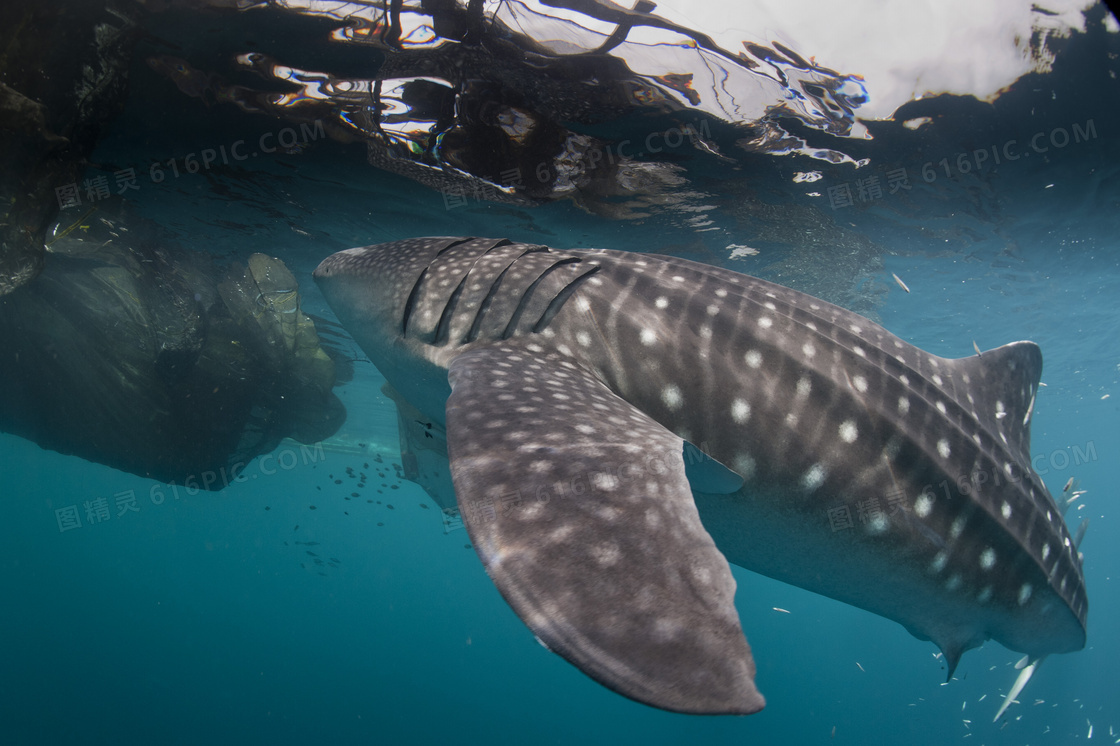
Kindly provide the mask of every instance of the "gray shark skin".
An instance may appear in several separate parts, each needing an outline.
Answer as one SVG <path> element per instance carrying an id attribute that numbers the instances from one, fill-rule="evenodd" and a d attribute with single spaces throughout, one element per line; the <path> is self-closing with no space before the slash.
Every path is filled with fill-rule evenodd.
<path id="1" fill-rule="evenodd" d="M 735 585 L 727 561 L 891 618 L 941 648 L 952 672 L 962 653 L 990 638 L 1034 657 L 1084 647 L 1087 598 L 1079 555 L 1054 500 L 1030 466 L 1029 423 L 1043 362 L 1036 344 L 1021 341 L 956 361 L 929 355 L 856 314 L 798 292 L 737 273 L 678 259 L 606 250 L 561 250 L 491 238 L 422 238 L 342 251 L 325 259 L 313 274 L 336 315 L 403 399 L 445 429 L 456 498 L 474 546 L 499 591 L 542 643 L 606 686 L 648 705 L 685 713 L 754 713 L 765 705 L 754 683 L 755 666 L 733 603 Z"/>

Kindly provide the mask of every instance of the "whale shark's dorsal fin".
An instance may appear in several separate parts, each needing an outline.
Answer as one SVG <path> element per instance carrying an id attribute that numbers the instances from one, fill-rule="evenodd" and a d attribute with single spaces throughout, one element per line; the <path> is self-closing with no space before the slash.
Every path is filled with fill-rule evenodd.
<path id="1" fill-rule="evenodd" d="M 447 404 L 448 451 L 459 506 L 477 552 L 498 589 L 539 640 L 601 683 L 638 701 L 678 712 L 747 714 L 761 710 L 765 702 L 753 683 L 755 667 L 734 606 L 735 583 L 728 564 L 701 524 L 685 473 L 684 441 L 614 394 L 577 361 L 520 341 L 484 347 L 461 354 L 450 366 L 451 395 Z"/>
<path id="2" fill-rule="evenodd" d="M 952 376 L 959 403 L 968 410 L 975 412 L 978 421 L 1005 444 L 1020 463 L 1030 463 L 1030 421 L 1042 371 L 1042 354 L 1037 344 L 1027 341 L 1019 341 L 986 351 L 979 355 L 953 360 L 941 360 L 947 374 Z"/>

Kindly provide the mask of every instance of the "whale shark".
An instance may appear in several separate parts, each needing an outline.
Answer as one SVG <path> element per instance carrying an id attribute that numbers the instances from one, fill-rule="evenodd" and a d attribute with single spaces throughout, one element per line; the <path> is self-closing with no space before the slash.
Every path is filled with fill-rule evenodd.
<path id="1" fill-rule="evenodd" d="M 751 714 L 766 704 L 755 683 L 756 666 L 734 603 L 736 588 L 730 563 L 882 615 L 941 648 L 951 676 L 963 652 L 991 639 L 1036 659 L 1085 647 L 1087 598 L 1080 554 L 1058 507 L 1030 462 L 1030 423 L 1043 365 L 1038 345 L 1023 340 L 955 360 L 928 354 L 857 314 L 797 291 L 728 270 L 671 257 L 603 249 L 563 249 L 491 238 L 430 237 L 349 249 L 323 259 L 313 275 L 336 316 L 402 399 L 445 435 L 455 499 L 474 548 L 499 592 L 542 644 L 602 684 L 629 698 L 666 710 L 699 714 Z"/>

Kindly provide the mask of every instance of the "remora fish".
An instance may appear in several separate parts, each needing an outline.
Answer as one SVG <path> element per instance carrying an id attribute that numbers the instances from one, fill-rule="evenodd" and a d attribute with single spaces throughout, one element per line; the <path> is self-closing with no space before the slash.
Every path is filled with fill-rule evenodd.
<path id="1" fill-rule="evenodd" d="M 740 274 L 675 258 L 602 250 L 559 250 L 490 238 L 422 238 L 342 251 L 325 259 L 313 274 L 339 319 L 403 399 L 445 430 L 456 497 L 475 549 L 505 599 L 544 644 L 614 691 L 653 706 L 687 713 L 753 713 L 765 704 L 754 684 L 755 666 L 733 603 L 735 585 L 727 561 L 891 618 L 942 648 L 951 675 L 962 653 L 989 638 L 1035 657 L 1084 647 L 1087 599 L 1080 561 L 1055 502 L 1030 466 L 1029 420 L 1043 362 L 1037 345 L 1021 341 L 956 361 L 927 354 L 856 314 L 795 291 Z"/>

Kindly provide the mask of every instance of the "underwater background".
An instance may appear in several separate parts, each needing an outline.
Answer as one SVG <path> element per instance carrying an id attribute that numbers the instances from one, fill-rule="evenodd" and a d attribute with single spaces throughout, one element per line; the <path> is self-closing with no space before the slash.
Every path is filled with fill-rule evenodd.
<path id="1" fill-rule="evenodd" d="M 143 240 L 242 263 L 255 251 L 280 258 L 299 281 L 301 310 L 319 320 L 353 373 L 333 390 L 347 411 L 333 435 L 312 445 L 285 439 L 219 491 L 163 482 L 43 448 L 16 434 L 0 433 L 0 591 L 0 744 L 403 743 L 1071 744 L 1083 739 L 1120 744 L 1120 588 L 1120 516 L 1115 505 L 1120 469 L 1120 46 L 1116 22 L 1099 6 L 1086 10 L 1080 29 L 1050 39 L 1051 64 L 1017 79 L 986 103 L 966 96 L 930 97 L 868 138 L 795 121 L 784 127 L 798 147 L 737 147 L 746 125 L 669 107 L 610 114 L 570 129 L 594 135 L 611 158 L 661 166 L 660 176 L 625 192 L 530 194 L 520 201 L 470 183 L 442 186 L 378 167 L 362 141 L 332 136 L 328 109 L 298 120 L 242 106 L 208 76 L 169 70 L 161 55 L 192 60 L 195 72 L 248 47 L 300 59 L 299 40 L 325 37 L 323 18 L 173 4 L 140 22 L 145 31 L 129 64 L 127 97 L 104 126 L 75 184 L 134 168 L 136 188 L 61 206 L 52 233 L 101 241 L 124 226 Z M 1091 519 L 1082 549 L 1090 602 L 1088 644 L 1078 653 L 1050 656 L 1003 718 L 992 721 L 1022 657 L 992 642 L 965 654 L 951 682 L 936 648 L 886 619 L 735 567 L 736 604 L 755 658 L 767 709 L 750 717 L 677 715 L 632 702 L 600 686 L 538 644 L 488 580 L 460 523 L 402 475 L 395 408 L 381 392 L 383 378 L 339 328 L 310 276 L 317 263 L 337 250 L 422 235 L 493 236 L 563 248 L 593 247 L 662 253 L 722 266 L 802 290 L 868 316 L 928 353 L 956 358 L 1025 338 L 1040 344 L 1046 362 L 1032 423 L 1032 464 L 1055 496 L 1073 476 L 1087 493 L 1066 515 L 1071 529 Z M 95 442 L 103 423 L 75 417 L 66 427 Z M 246 155 L 197 167 L 206 152 L 234 152 Z M 340 76 L 351 61 L 331 58 Z M 59 517 L 71 507 L 80 526 Z"/>

